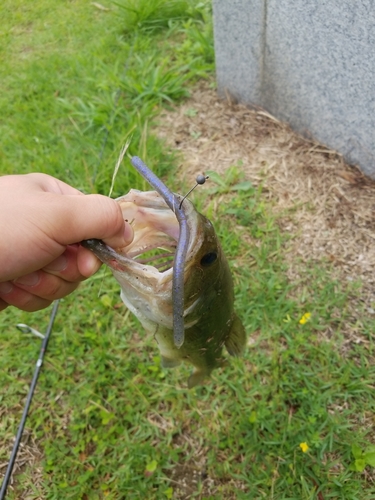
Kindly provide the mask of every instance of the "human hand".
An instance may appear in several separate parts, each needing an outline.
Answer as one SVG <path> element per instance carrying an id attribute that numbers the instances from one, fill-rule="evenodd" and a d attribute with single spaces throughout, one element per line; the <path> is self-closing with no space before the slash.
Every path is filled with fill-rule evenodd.
<path id="1" fill-rule="evenodd" d="M 91 238 L 102 239 L 113 248 L 125 246 L 133 240 L 133 232 L 131 226 L 124 221 L 120 207 L 113 199 L 100 195 L 86 195 L 65 183 L 45 174 L 32 174 L 4 176 L 0 178 L 0 311 L 10 305 L 26 311 L 33 311 L 47 307 L 54 300 L 62 297 L 74 291 L 80 282 L 96 272 L 101 264 L 94 254 L 80 245 L 80 241 Z"/>

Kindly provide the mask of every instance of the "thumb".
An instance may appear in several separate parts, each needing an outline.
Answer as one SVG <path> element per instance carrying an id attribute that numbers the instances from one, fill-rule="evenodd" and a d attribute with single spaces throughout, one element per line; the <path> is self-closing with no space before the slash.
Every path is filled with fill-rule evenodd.
<path id="1" fill-rule="evenodd" d="M 108 197 L 101 195 L 65 195 L 60 197 L 59 204 L 59 224 L 56 228 L 57 232 L 55 239 L 61 244 L 66 245 L 76 243 L 86 239 L 94 238 L 103 240 L 110 246 L 114 248 L 126 246 L 133 240 L 134 235 L 130 224 L 124 221 L 124 216 L 118 203 L 114 200 Z"/>

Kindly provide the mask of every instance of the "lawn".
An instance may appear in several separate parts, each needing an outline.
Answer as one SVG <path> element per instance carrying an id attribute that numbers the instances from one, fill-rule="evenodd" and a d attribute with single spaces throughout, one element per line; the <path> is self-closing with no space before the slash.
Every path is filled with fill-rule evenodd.
<path id="1" fill-rule="evenodd" d="M 250 182 L 240 161 L 221 173 L 210 172 L 211 178 L 192 198 L 214 224 L 233 271 L 237 310 L 250 337 L 244 356 L 215 371 L 207 384 L 188 391 L 185 385 L 191 368 L 162 369 L 155 340 L 146 336 L 138 321 L 121 304 L 118 285 L 105 269 L 81 285 L 77 292 L 62 300 L 32 406 L 8 499 L 211 499 L 350 500 L 375 498 L 374 475 L 374 318 L 351 299 L 360 295 L 362 283 L 340 280 L 327 262 L 314 262 L 300 269 L 299 277 L 290 277 L 284 251 L 292 239 L 280 221 L 296 216 L 297 204 L 278 214 L 264 187 L 264 176 L 257 184 Z M 2 174 L 38 171 L 53 175 L 86 192 L 109 193 L 113 171 L 121 146 L 131 136 L 130 154 L 143 158 L 173 190 L 185 192 L 188 187 L 181 170 L 184 160 L 179 152 L 159 136 L 163 113 L 185 102 L 197 82 L 205 80 L 212 86 L 214 71 L 211 10 L 209 2 L 120 0 L 115 2 L 3 0 L 0 10 L 0 107 L 0 158 Z M 0 475 L 5 470 L 39 351 L 40 340 L 17 331 L 16 324 L 25 323 L 44 333 L 51 310 L 28 314 L 10 308 L 1 313 L 0 390 Z M 126 159 L 116 178 L 113 196 L 124 194 L 131 188 L 148 189 Z M 358 341 L 348 342 L 348 333 L 355 332 Z M 197 113 L 189 107 L 185 114 Z"/>

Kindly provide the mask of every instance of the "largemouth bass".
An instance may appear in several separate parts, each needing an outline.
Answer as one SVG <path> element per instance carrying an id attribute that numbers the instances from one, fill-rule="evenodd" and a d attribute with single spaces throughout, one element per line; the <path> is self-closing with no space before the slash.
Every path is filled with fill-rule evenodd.
<path id="1" fill-rule="evenodd" d="M 132 222 L 134 238 L 131 244 L 114 250 L 99 240 L 88 240 L 84 244 L 94 252 L 100 260 L 108 266 L 121 287 L 121 298 L 130 311 L 138 318 L 147 332 L 153 335 L 158 344 L 163 367 L 175 367 L 185 360 L 196 368 L 188 380 L 189 389 L 198 384 L 216 368 L 226 363 L 222 355 L 224 344 L 230 355 L 239 356 L 245 347 L 246 337 L 242 323 L 234 311 L 233 283 L 229 267 L 211 222 L 196 210 L 188 199 L 183 202 L 183 216 L 176 217 L 177 210 L 182 210 L 176 203 L 176 199 L 168 205 L 165 199 L 169 194 L 160 192 L 131 190 L 128 194 L 117 199 L 125 219 Z M 177 264 L 181 266 L 176 274 L 176 248 L 183 256 Z M 174 300 L 182 302 L 182 312 L 176 314 Z M 145 257 L 145 253 L 162 248 L 162 253 Z M 175 328 L 176 317 L 182 320 L 182 332 Z M 180 241 L 182 228 L 186 241 Z M 182 300 L 178 295 L 182 291 Z"/>

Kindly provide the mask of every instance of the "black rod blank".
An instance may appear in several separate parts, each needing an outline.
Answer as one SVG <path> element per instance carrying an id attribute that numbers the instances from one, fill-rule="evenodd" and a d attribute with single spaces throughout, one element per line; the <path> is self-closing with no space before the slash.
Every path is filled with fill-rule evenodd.
<path id="1" fill-rule="evenodd" d="M 2 484 L 0 492 L 0 500 L 4 500 L 9 482 L 13 469 L 22 437 L 28 413 L 39 375 L 48 344 L 54 321 L 58 310 L 59 300 L 55 300 L 51 313 L 49 323 L 46 334 L 43 339 L 39 357 L 37 361 L 33 377 L 27 397 L 24 409 L 11 454 L 10 458 Z"/>

